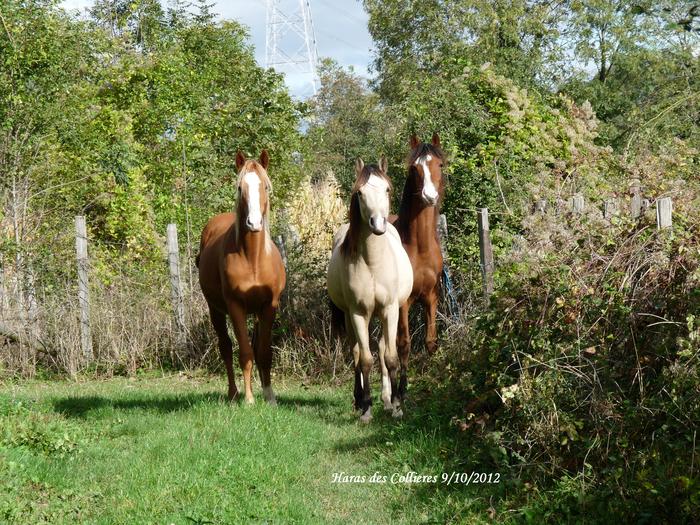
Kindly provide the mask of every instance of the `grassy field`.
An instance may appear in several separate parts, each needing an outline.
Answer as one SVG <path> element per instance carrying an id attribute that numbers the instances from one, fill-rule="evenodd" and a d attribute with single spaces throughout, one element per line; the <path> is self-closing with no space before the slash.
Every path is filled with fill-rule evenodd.
<path id="1" fill-rule="evenodd" d="M 298 381 L 277 382 L 278 407 L 269 407 L 259 398 L 254 407 L 228 403 L 223 400 L 224 379 L 218 376 L 177 374 L 91 381 L 29 381 L 0 383 L 0 523 L 213 523 L 361 523 L 486 522 L 495 517 L 489 501 L 503 492 L 506 484 L 468 485 L 439 483 L 442 473 L 479 471 L 480 457 L 470 452 L 468 438 L 449 423 L 452 404 L 460 402 L 432 394 L 429 402 L 409 402 L 406 417 L 398 423 L 380 411 L 380 402 L 375 402 L 373 423 L 360 425 L 351 409 L 351 385 L 305 385 Z M 439 477 L 437 483 L 391 483 L 391 475 L 411 472 Z M 334 473 L 365 477 L 365 483 L 333 483 Z M 386 483 L 369 483 L 374 473 L 387 477 Z M 421 399 L 420 385 L 413 388 L 414 399 Z"/>

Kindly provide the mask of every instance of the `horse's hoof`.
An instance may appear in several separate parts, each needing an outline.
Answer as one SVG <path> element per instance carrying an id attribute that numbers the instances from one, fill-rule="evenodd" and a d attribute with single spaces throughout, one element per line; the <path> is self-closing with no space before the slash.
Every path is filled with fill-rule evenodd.
<path id="1" fill-rule="evenodd" d="M 393 411 L 394 409 L 394 407 L 390 401 L 384 403 L 384 410 L 387 412 Z"/>
<path id="2" fill-rule="evenodd" d="M 254 397 L 251 396 L 250 398 L 246 397 L 245 400 L 245 405 L 250 406 L 254 405 L 255 403 L 255 401 Z"/>
<path id="3" fill-rule="evenodd" d="M 371 409 L 368 409 L 365 413 L 361 415 L 359 419 L 361 423 L 365 423 L 366 424 L 370 422 L 372 420 Z"/>
<path id="4" fill-rule="evenodd" d="M 232 403 L 237 401 L 239 399 L 240 395 L 238 391 L 233 391 L 235 392 L 229 392 L 227 397 L 228 401 Z"/>
<path id="5" fill-rule="evenodd" d="M 263 387 L 263 392 L 264 398 L 267 402 L 268 404 L 272 406 L 276 406 L 277 404 L 276 398 L 273 391 L 271 386 L 267 386 L 269 387 Z"/>
<path id="6" fill-rule="evenodd" d="M 400 408 L 396 407 L 394 407 L 392 413 L 392 417 L 396 419 L 401 419 L 403 416 L 403 412 Z"/>

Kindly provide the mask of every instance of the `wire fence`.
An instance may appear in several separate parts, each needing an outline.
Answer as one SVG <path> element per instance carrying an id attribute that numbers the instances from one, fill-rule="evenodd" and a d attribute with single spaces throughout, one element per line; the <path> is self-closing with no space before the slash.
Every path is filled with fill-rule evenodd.
<path id="1" fill-rule="evenodd" d="M 213 330 L 209 321 L 207 306 L 199 290 L 194 261 L 180 253 L 175 225 L 168 226 L 162 261 L 146 271 L 132 260 L 113 256 L 105 263 L 103 253 L 117 252 L 121 245 L 100 240 L 100 257 L 92 253 L 84 219 L 77 218 L 75 236 L 68 229 L 51 240 L 52 251 L 34 251 L 30 249 L 0 252 L 0 368 L 28 376 L 34 375 L 39 362 L 72 375 L 92 369 L 105 373 L 133 373 L 141 367 L 173 367 L 177 368 L 220 367 Z M 324 290 L 326 255 L 310 253 L 298 239 L 280 235 L 275 239 L 284 259 L 287 272 L 287 287 L 276 324 L 278 363 L 285 369 L 301 372 L 317 365 L 334 370 L 344 357 L 331 332 L 331 324 Z M 447 255 L 448 231 L 446 219 L 442 215 L 437 226 L 445 263 L 441 276 L 441 293 L 438 313 L 442 324 L 461 319 L 465 312 L 485 304 L 494 290 L 494 273 L 497 267 L 491 246 L 487 208 L 477 210 L 481 261 L 470 264 L 460 261 L 458 274 L 454 273 Z M 625 205 L 607 200 L 600 210 L 586 205 L 582 195 L 573 195 L 564 211 L 560 205 L 551 206 L 545 201 L 534 202 L 532 220 L 552 214 L 555 219 L 565 212 L 573 219 L 587 213 L 599 214 L 602 220 L 613 221 L 624 213 Z M 672 229 L 673 202 L 667 195 L 653 200 L 642 199 L 639 185 L 631 184 L 629 215 L 635 220 L 655 206 L 658 231 Z M 413 337 L 421 337 L 425 329 L 420 312 L 412 312 Z M 480 279 L 483 285 L 480 299 L 472 284 Z M 517 251 L 519 240 L 515 239 L 513 248 Z M 197 252 L 186 248 L 185 253 Z"/>

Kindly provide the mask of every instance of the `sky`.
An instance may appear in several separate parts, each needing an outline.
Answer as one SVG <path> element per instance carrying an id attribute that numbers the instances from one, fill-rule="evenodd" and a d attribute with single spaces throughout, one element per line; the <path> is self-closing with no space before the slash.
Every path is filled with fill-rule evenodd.
<path id="1" fill-rule="evenodd" d="M 369 76 L 368 67 L 372 59 L 372 41 L 367 29 L 367 16 L 359 0 L 309 0 L 315 32 L 319 60 L 328 57 L 345 66 L 352 66 L 358 74 Z M 214 10 L 223 19 L 237 20 L 248 27 L 258 63 L 265 66 L 266 16 L 266 0 L 211 0 L 215 5 Z M 304 98 L 313 93 L 309 74 L 287 73 L 286 81 L 293 95 L 298 98 Z M 64 0 L 61 5 L 67 9 L 76 9 L 82 12 L 93 4 L 93 0 Z M 291 15 L 299 11 L 299 0 L 278 0 L 282 11 Z M 294 44 L 301 44 L 302 40 L 294 41 L 291 37 L 282 41 L 282 47 L 291 52 L 299 48 Z M 168 0 L 161 0 L 166 7 Z"/>

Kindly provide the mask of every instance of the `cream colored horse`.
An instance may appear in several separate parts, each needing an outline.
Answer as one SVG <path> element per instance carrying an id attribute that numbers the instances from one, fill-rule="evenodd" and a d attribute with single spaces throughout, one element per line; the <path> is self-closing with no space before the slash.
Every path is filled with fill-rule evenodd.
<path id="1" fill-rule="evenodd" d="M 353 350 L 355 369 L 355 408 L 361 411 L 360 420 L 366 422 L 371 420 L 371 397 L 369 375 L 373 362 L 369 341 L 369 324 L 373 315 L 378 315 L 382 325 L 382 336 L 379 342 L 379 355 L 382 378 L 382 399 L 385 409 L 391 411 L 394 418 L 402 416 L 397 384 L 398 357 L 396 343 L 399 309 L 409 297 L 413 286 L 412 266 L 396 229 L 388 221 L 391 185 L 386 175 L 387 163 L 383 157 L 378 166 L 365 166 L 361 158 L 356 161 L 356 179 L 352 194 L 348 224 L 343 225 L 336 233 L 327 278 L 328 291 L 333 304 L 344 313 L 346 330 Z"/>

